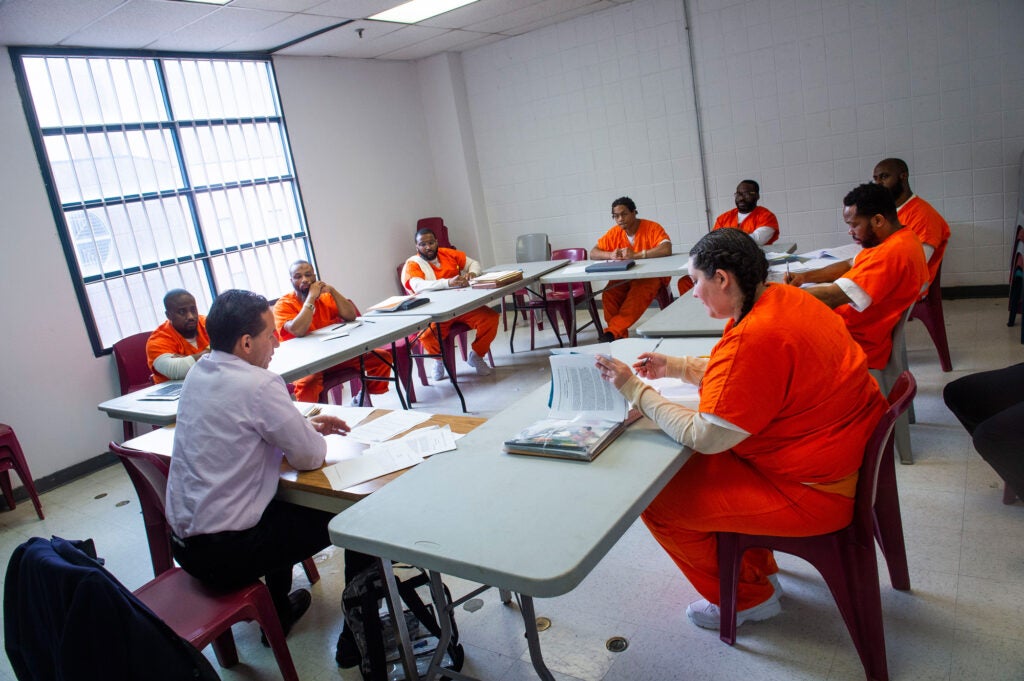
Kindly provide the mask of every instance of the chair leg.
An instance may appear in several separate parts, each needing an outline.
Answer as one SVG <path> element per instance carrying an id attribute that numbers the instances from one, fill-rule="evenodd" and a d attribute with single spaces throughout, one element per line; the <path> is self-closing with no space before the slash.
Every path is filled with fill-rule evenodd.
<path id="1" fill-rule="evenodd" d="M 219 664 L 223 668 L 229 668 L 236 665 L 239 660 L 237 650 L 231 629 L 229 626 L 225 631 L 214 640 L 213 645 L 215 655 Z"/>
<path id="2" fill-rule="evenodd" d="M 906 411 L 897 418 L 894 428 L 894 432 L 896 448 L 902 464 L 913 464 L 913 459 L 911 445 L 909 426 L 909 414 Z"/>
<path id="3" fill-rule="evenodd" d="M 897 590 L 906 591 L 911 587 L 901 515 L 893 454 L 891 450 L 884 454 L 885 458 L 880 465 L 876 492 L 874 534 L 885 558 L 893 588 Z"/>
<path id="4" fill-rule="evenodd" d="M 264 587 L 256 593 L 253 600 L 258 622 L 263 630 L 285 681 L 299 681 L 285 638 L 278 616 L 274 608 L 268 591 Z"/>
<path id="5" fill-rule="evenodd" d="M 314 559 L 312 556 L 302 561 L 302 565 L 308 581 L 309 581 L 310 585 L 316 584 L 320 579 L 320 575 Z"/>
<path id="6" fill-rule="evenodd" d="M 738 599 L 737 591 L 742 554 L 739 548 L 738 535 L 731 533 L 717 533 L 717 549 L 719 564 L 720 590 L 720 640 L 731 646 L 735 644 L 736 638 L 736 611 Z"/>
<path id="7" fill-rule="evenodd" d="M 12 485 L 9 472 L 8 470 L 3 470 L 0 474 L 0 489 L 7 504 L 10 510 L 14 510 L 16 506 L 16 503 L 14 498 Z"/>

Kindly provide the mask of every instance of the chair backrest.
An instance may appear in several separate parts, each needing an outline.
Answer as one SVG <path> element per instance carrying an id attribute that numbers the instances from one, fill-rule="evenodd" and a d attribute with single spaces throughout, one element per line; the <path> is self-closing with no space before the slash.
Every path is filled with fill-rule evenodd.
<path id="1" fill-rule="evenodd" d="M 562 249 L 556 249 L 551 252 L 550 260 L 561 260 L 566 259 L 572 262 L 586 261 L 589 257 L 589 251 L 585 248 L 564 248 Z M 571 292 L 572 297 L 578 297 L 584 295 L 590 286 L 589 282 L 579 282 L 570 284 L 552 284 L 552 290 L 560 293 Z"/>
<path id="2" fill-rule="evenodd" d="M 883 462 L 894 455 L 894 426 L 897 418 L 907 410 L 916 393 L 916 382 L 910 371 L 903 371 L 897 378 L 888 395 L 888 408 L 882 415 L 867 442 L 858 480 L 855 499 L 853 525 L 858 541 L 874 542 L 874 509 L 879 471 Z"/>
<path id="3" fill-rule="evenodd" d="M 531 233 L 518 236 L 516 242 L 516 263 L 548 261 L 551 257 L 551 248 L 549 242 L 548 235 L 544 233 Z"/>
<path id="4" fill-rule="evenodd" d="M 173 566 L 170 544 L 170 530 L 165 513 L 165 505 L 167 481 L 169 473 L 169 464 L 164 458 L 150 452 L 126 448 L 111 441 L 109 448 L 122 462 L 137 492 L 147 530 L 155 573 L 158 575 Z M 160 536 L 155 538 L 153 532 Z"/>
<path id="5" fill-rule="evenodd" d="M 146 344 L 152 332 L 142 332 L 124 338 L 113 345 L 113 354 L 118 372 L 121 394 L 126 394 L 145 387 L 152 384 L 151 375 L 146 356 Z"/>
<path id="6" fill-rule="evenodd" d="M 416 226 L 416 231 L 423 228 L 430 229 L 434 234 L 438 242 L 439 247 L 450 248 L 456 248 L 450 241 L 448 230 L 441 217 L 429 217 L 419 219 Z"/>

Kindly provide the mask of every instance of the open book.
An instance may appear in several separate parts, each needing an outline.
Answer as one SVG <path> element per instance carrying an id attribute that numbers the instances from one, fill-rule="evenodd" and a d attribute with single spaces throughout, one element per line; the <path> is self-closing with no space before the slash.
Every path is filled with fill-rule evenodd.
<path id="1" fill-rule="evenodd" d="M 484 273 L 470 280 L 469 286 L 472 288 L 498 288 L 522 280 L 523 274 L 521 270 L 510 270 L 506 271 L 497 271 Z"/>
<path id="2" fill-rule="evenodd" d="M 412 295 L 399 295 L 397 296 L 392 296 L 368 308 L 369 311 L 390 312 L 405 311 L 419 306 L 429 302 L 429 298 L 419 297 Z"/>
<path id="3" fill-rule="evenodd" d="M 631 423 L 639 418 L 639 412 L 630 412 L 625 398 L 609 383 L 603 380 L 594 365 L 594 356 L 589 354 L 556 354 L 551 356 L 552 390 L 549 417 L 529 426 L 504 443 L 506 453 L 521 454 L 591 461 Z"/>

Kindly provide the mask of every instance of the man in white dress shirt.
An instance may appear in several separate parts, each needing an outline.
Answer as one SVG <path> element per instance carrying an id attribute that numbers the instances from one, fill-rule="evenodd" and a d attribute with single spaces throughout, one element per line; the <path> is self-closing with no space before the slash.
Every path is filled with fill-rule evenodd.
<path id="1" fill-rule="evenodd" d="M 209 584 L 231 590 L 263 576 L 286 634 L 310 606 L 311 596 L 304 588 L 290 594 L 293 566 L 330 545 L 327 525 L 333 514 L 275 500 L 282 458 L 298 470 L 314 470 L 324 464 L 326 449 L 325 434 L 345 434 L 349 429 L 342 419 L 324 414 L 306 420 L 292 402 L 283 379 L 266 369 L 278 343 L 272 311 L 266 298 L 247 291 L 229 290 L 215 300 L 206 321 L 212 351 L 195 364 L 186 377 L 180 400 L 166 498 L 166 514 L 171 527 L 173 556 L 188 573 Z M 346 552 L 346 573 L 354 574 L 370 563 L 369 556 Z"/>

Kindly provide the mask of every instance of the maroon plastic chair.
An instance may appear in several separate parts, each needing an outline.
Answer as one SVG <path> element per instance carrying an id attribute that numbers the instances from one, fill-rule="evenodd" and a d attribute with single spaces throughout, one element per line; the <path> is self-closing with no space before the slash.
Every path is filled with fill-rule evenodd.
<path id="1" fill-rule="evenodd" d="M 152 332 L 142 332 L 127 337 L 115 343 L 112 348 L 119 379 L 121 394 L 124 395 L 149 386 L 153 384 L 146 353 L 146 344 Z M 126 420 L 123 424 L 125 440 L 131 439 L 135 435 L 133 423 Z"/>
<path id="2" fill-rule="evenodd" d="M 170 544 L 170 529 L 163 513 L 169 464 L 164 458 L 154 453 L 129 449 L 111 441 L 109 448 L 123 463 L 136 490 L 142 509 L 156 578 L 136 591 L 135 595 L 182 637 L 200 650 L 212 643 L 219 663 L 225 669 L 238 663 L 238 656 L 231 629 L 232 624 L 244 621 L 256 621 L 263 630 L 286 681 L 299 681 L 277 614 L 266 586 L 259 580 L 233 591 L 210 588 L 173 565 Z"/>
<path id="3" fill-rule="evenodd" d="M 44 515 L 38 495 L 23 452 L 12 428 L 8 425 L 0 423 L 0 488 L 9 508 L 13 510 L 16 506 L 10 476 L 12 470 L 18 475 L 35 508 L 37 515 L 40 520 L 44 519 Z"/>
<path id="4" fill-rule="evenodd" d="M 916 391 L 916 384 L 910 372 L 905 371 L 899 377 L 889 395 L 889 407 L 880 419 L 866 446 L 856 490 L 853 520 L 849 526 L 832 533 L 807 537 L 786 537 L 717 532 L 720 585 L 721 640 L 730 645 L 736 641 L 737 586 L 742 556 L 747 549 L 762 548 L 789 553 L 810 562 L 823 576 L 835 600 L 853 640 L 869 680 L 887 681 L 888 674 L 875 543 L 877 537 L 888 561 L 899 562 L 898 548 L 890 540 L 894 539 L 889 514 L 892 506 L 879 508 L 876 501 L 883 492 L 879 483 L 885 470 L 894 468 L 894 447 L 893 430 L 896 418 L 907 409 Z M 907 581 L 892 585 L 898 589 L 909 588 L 909 575 L 902 575 Z M 902 530 L 900 526 L 900 545 L 902 549 Z M 905 571 L 905 548 L 902 556 Z"/>
<path id="5" fill-rule="evenodd" d="M 547 297 L 550 304 L 555 307 L 566 328 L 570 346 L 576 347 L 578 332 L 591 324 L 600 332 L 602 328 L 594 296 L 590 282 L 572 282 L 574 283 L 552 284 L 547 291 Z M 566 259 L 572 262 L 580 262 L 588 259 L 589 255 L 586 248 L 566 248 L 553 250 L 551 256 L 552 261 Z M 575 322 L 575 312 L 577 305 L 587 301 L 591 321 L 578 328 Z"/>
<path id="6" fill-rule="evenodd" d="M 434 234 L 437 240 L 439 247 L 455 249 L 455 247 L 450 240 L 448 230 L 444 223 L 443 218 L 439 217 L 429 217 L 418 219 L 416 227 L 416 231 L 423 228 L 430 229 Z"/>
<path id="7" fill-rule="evenodd" d="M 941 271 L 941 261 L 934 277 L 925 296 L 914 305 L 909 316 L 909 320 L 919 320 L 923 322 L 938 352 L 941 366 L 944 372 L 952 371 L 952 367 L 945 326 L 940 285 Z"/>

